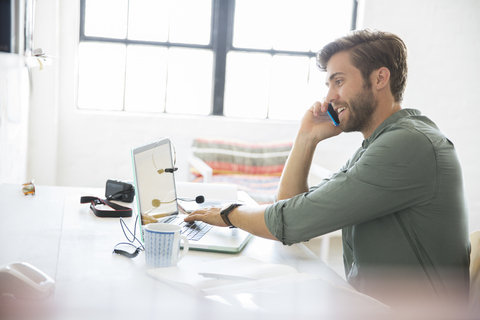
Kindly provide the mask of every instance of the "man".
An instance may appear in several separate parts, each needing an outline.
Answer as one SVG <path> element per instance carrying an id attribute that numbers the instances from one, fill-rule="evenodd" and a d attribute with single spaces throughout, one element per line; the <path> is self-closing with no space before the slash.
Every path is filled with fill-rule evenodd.
<path id="1" fill-rule="evenodd" d="M 281 178 L 276 204 L 260 207 L 235 206 L 227 208 L 211 208 L 194 212 L 185 221 L 201 220 L 219 226 L 232 225 L 262 237 L 277 240 L 290 245 L 339 229 L 343 230 L 344 263 L 347 281 L 358 290 L 390 304 L 398 303 L 411 297 L 447 301 L 466 298 L 469 288 L 469 255 L 468 220 L 461 169 L 453 144 L 439 130 L 433 122 L 414 109 L 402 109 L 401 105 L 407 78 L 407 52 L 404 42 L 397 36 L 386 32 L 363 30 L 356 31 L 325 46 L 317 55 L 317 66 L 326 73 L 327 97 L 321 102 L 316 102 L 304 115 L 292 150 Z M 307 187 L 307 177 L 317 143 L 342 133 L 360 131 L 365 140 L 349 161 L 335 174 L 312 188 Z M 328 104 L 332 104 L 339 117 L 340 125 L 336 128 L 326 115 Z"/>

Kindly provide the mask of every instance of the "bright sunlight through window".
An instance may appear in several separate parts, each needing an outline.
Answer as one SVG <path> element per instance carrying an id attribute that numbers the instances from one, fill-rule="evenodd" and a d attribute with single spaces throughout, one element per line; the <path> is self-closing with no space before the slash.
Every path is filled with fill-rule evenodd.
<path id="1" fill-rule="evenodd" d="M 352 28 L 352 18 L 355 9 L 353 0 L 299 0 L 293 1 L 279 0 L 81 0 L 81 14 L 79 58 L 78 108 L 92 110 L 225 116 L 260 119 L 299 120 L 311 105 L 325 96 L 324 75 L 316 68 L 315 53 L 325 44 L 337 37 L 345 34 Z"/>

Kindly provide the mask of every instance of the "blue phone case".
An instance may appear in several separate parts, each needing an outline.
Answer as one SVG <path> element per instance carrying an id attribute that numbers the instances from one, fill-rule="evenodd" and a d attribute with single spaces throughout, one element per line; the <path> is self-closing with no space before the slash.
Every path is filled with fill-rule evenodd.
<path id="1" fill-rule="evenodd" d="M 327 112 L 329 115 L 335 126 L 338 126 L 340 122 L 338 116 L 338 115 L 334 109 L 333 108 L 331 104 L 329 104 Z"/>

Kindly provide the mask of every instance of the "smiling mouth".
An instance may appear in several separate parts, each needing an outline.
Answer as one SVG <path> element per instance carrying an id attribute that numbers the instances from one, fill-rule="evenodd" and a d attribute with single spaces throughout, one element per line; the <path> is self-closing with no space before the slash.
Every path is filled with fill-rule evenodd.
<path id="1" fill-rule="evenodd" d="M 336 110 L 337 114 L 340 115 L 345 109 L 346 111 L 346 107 L 341 107 L 337 109 Z"/>

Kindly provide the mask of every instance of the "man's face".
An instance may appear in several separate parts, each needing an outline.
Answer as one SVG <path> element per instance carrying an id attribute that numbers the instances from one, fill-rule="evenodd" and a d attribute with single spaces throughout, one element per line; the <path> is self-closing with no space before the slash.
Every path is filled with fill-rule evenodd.
<path id="1" fill-rule="evenodd" d="M 339 52 L 330 59 L 327 65 L 327 79 L 326 84 L 329 89 L 327 94 L 326 101 L 332 104 L 339 116 L 340 123 L 339 128 L 345 132 L 351 132 L 356 131 L 363 132 L 367 130 L 373 122 L 373 114 L 377 108 L 378 102 L 375 97 L 371 88 L 370 81 L 365 83 L 360 71 L 351 64 L 350 57 L 348 52 Z"/>

